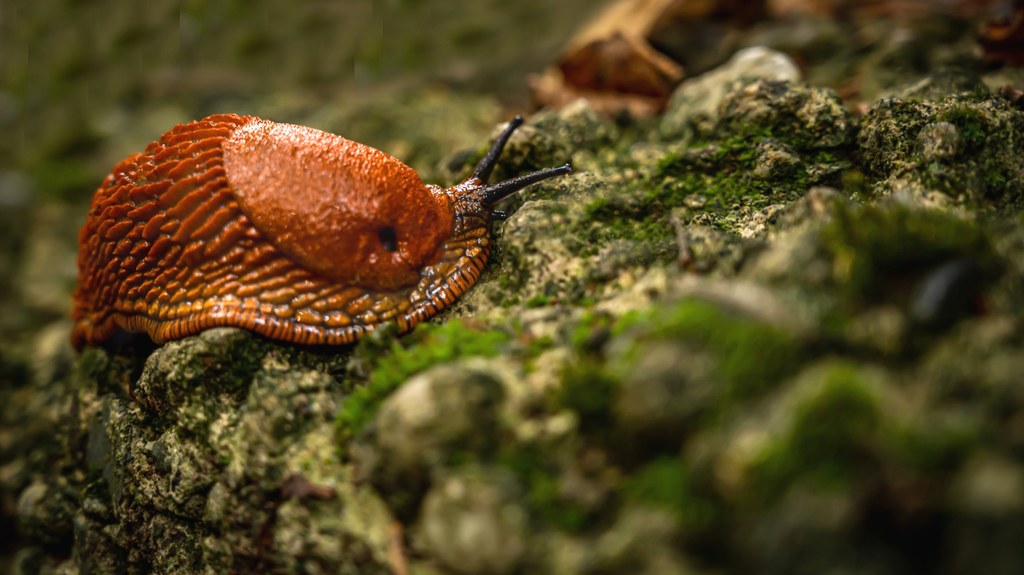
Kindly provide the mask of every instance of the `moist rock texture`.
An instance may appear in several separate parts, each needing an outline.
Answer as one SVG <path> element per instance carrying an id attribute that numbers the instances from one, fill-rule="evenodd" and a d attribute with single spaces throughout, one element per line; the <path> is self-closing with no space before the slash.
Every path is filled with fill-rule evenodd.
<path id="1" fill-rule="evenodd" d="M 65 320 L 37 336 L 26 359 L 0 362 L 16 384 L 2 390 L 5 518 L 16 522 L 24 544 L 8 560 L 15 573 L 593 573 L 1024 573 L 1024 113 L 1018 103 L 969 80 L 909 86 L 856 109 L 829 88 L 805 83 L 785 55 L 758 47 L 681 86 L 662 118 L 611 122 L 583 103 L 537 114 L 513 137 L 499 175 L 507 176 L 572 158 L 578 173 L 528 189 L 511 202 L 509 219 L 495 224 L 497 251 L 479 283 L 443 316 L 400 339 L 384 328 L 349 349 L 301 349 L 221 328 L 158 347 L 68 352 Z M 453 180 L 483 151 L 482 145 L 438 161 L 432 176 Z"/>

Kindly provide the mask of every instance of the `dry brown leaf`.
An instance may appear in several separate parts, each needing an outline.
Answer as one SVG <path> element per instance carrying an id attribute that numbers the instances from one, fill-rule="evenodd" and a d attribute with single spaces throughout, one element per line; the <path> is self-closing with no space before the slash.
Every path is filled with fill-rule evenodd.
<path id="1" fill-rule="evenodd" d="M 1018 5 L 1011 14 L 988 22 L 983 28 L 980 35 L 979 42 L 986 59 L 1004 62 L 1015 66 L 1024 65 L 1024 5 Z"/>
<path id="2" fill-rule="evenodd" d="M 578 48 L 562 59 L 558 66 L 567 82 L 577 88 L 661 97 L 667 96 L 682 77 L 682 68 L 669 58 L 653 49 L 644 39 L 626 35 L 616 30 L 608 37 L 594 40 Z"/>
<path id="3" fill-rule="evenodd" d="M 535 101 L 542 106 L 558 107 L 582 97 L 590 101 L 595 108 L 607 114 L 626 113 L 645 116 L 660 112 L 676 85 L 684 78 L 683 65 L 654 46 L 666 47 L 661 41 L 678 39 L 710 19 L 743 25 L 756 21 L 766 15 L 766 0 L 620 0 L 609 5 L 580 29 L 553 67 L 538 76 L 530 77 L 529 83 Z"/>
<path id="4" fill-rule="evenodd" d="M 582 28 L 570 42 L 555 66 L 539 76 L 530 77 L 529 82 L 535 101 L 544 106 L 559 107 L 581 97 L 587 98 L 596 109 L 611 114 L 622 112 L 639 115 L 650 115 L 660 110 L 674 87 L 683 77 L 682 66 L 653 48 L 646 38 L 662 16 L 681 0 L 622 0 L 608 6 Z M 706 0 L 691 0 L 691 4 L 714 4 Z"/>
<path id="5" fill-rule="evenodd" d="M 550 68 L 542 74 L 529 76 L 527 82 L 534 99 L 539 105 L 555 108 L 561 108 L 579 99 L 585 99 L 597 112 L 610 116 L 624 113 L 634 117 L 649 117 L 658 113 L 664 106 L 665 98 L 640 95 L 609 92 L 602 92 L 575 87 L 567 83 L 558 68 Z"/>

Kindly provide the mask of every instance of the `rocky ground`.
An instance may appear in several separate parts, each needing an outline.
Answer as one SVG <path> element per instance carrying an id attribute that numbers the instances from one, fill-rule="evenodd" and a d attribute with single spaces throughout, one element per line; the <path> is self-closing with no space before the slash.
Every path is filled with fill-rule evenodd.
<path id="1" fill-rule="evenodd" d="M 980 64 L 966 31 L 939 44 L 923 24 L 908 37 L 853 54 L 835 47 L 810 64 L 763 46 L 748 48 L 676 88 L 664 113 L 651 119 L 607 119 L 584 102 L 534 114 L 509 144 L 498 178 L 572 160 L 577 173 L 528 189 L 512 202 L 510 219 L 495 225 L 497 251 L 479 283 L 449 311 L 404 338 L 382 329 L 349 349 L 300 349 L 232 329 L 218 329 L 164 345 L 70 351 L 66 318 L 36 330 L 10 329 L 0 356 L 0 463 L 5 561 L 13 573 L 912 573 L 1024 573 L 1024 110 L 1014 90 L 1024 73 Z M 393 101 L 361 108 L 363 125 L 380 122 L 385 135 L 404 118 L 423 117 L 396 145 L 430 181 L 453 182 L 466 173 L 502 119 L 494 99 L 430 89 L 398 107 Z M 32 292 L 30 311 L 65 303 L 76 205 L 60 202 L 25 213 L 6 209 L 4 267 L 22 278 L 3 284 L 13 308 Z M 828 76 L 839 58 L 858 73 L 859 96 L 841 99 Z M 749 38 L 794 53 L 795 37 L 768 28 Z M 806 54 L 828 37 L 828 28 L 801 46 Z"/>

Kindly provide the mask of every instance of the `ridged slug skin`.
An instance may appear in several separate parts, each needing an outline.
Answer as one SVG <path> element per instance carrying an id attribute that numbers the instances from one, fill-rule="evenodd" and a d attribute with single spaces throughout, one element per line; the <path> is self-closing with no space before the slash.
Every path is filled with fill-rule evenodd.
<path id="1" fill-rule="evenodd" d="M 72 342 L 76 349 L 105 342 L 119 330 L 147 333 L 157 343 L 192 335 L 214 326 L 238 326 L 274 339 L 303 344 L 348 344 L 382 323 L 394 320 L 402 333 L 448 306 L 476 282 L 489 256 L 491 211 L 484 183 L 505 140 L 518 123 L 509 125 L 487 167 L 482 163 L 469 179 L 449 189 L 424 184 L 410 167 L 379 150 L 314 129 L 236 115 L 217 115 L 173 128 L 139 154 L 132 155 L 116 166 L 95 194 L 79 239 L 79 281 L 74 297 Z M 568 165 L 538 175 L 548 177 L 570 171 Z"/>

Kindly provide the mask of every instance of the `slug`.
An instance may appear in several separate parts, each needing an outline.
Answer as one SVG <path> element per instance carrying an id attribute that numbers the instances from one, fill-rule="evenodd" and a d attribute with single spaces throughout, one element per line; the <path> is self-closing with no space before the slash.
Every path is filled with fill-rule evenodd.
<path id="1" fill-rule="evenodd" d="M 79 234 L 78 283 L 74 294 L 72 342 L 76 349 L 106 342 L 119 331 L 144 332 L 158 344 L 215 327 L 234 325 L 276 340 L 311 345 L 349 344 L 386 322 L 394 322 L 403 333 L 447 307 L 470 288 L 480 276 L 491 249 L 490 230 L 496 203 L 530 184 L 572 172 L 571 164 L 541 170 L 488 186 L 487 181 L 509 137 L 523 121 L 518 115 L 506 127 L 467 179 L 447 189 L 424 183 L 412 168 L 382 151 L 326 132 L 252 117 L 226 114 L 176 126 L 146 148 L 117 165 L 95 193 L 87 219 Z"/>

